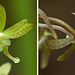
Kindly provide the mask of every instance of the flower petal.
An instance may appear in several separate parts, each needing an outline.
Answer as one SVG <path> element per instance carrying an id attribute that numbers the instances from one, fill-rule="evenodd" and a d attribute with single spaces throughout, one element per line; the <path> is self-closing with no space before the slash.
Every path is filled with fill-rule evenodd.
<path id="1" fill-rule="evenodd" d="M 19 63 L 20 61 L 21 60 L 17 57 L 15 58 L 10 55 L 8 51 L 8 46 L 5 45 L 3 51 L 5 55 L 9 58 L 15 63 Z"/>
<path id="2" fill-rule="evenodd" d="M 0 68 L 0 75 L 8 75 L 10 71 L 11 67 L 11 64 L 10 63 L 7 63 L 3 64 Z"/>
<path id="3" fill-rule="evenodd" d="M 4 7 L 0 5 L 0 32 L 2 32 L 5 26 L 6 20 L 6 13 Z"/>
<path id="4" fill-rule="evenodd" d="M 62 61 L 69 57 L 69 54 L 70 56 L 73 51 L 74 51 L 75 47 L 75 43 L 74 43 L 69 50 L 68 50 L 63 54 L 57 58 L 57 61 Z"/>
<path id="5" fill-rule="evenodd" d="M 2 52 L 4 45 L 0 40 L 0 52 Z"/>
<path id="6" fill-rule="evenodd" d="M 56 39 L 50 40 L 52 39 L 47 39 L 46 43 L 49 48 L 52 49 L 59 49 L 64 47 L 68 45 L 74 41 L 75 41 L 73 38 L 67 38 L 63 39 Z"/>
<path id="7" fill-rule="evenodd" d="M 5 26 L 6 20 L 6 13 L 4 7 L 0 5 L 0 32 L 2 32 Z"/>
<path id="8" fill-rule="evenodd" d="M 10 46 L 11 42 L 6 36 L 2 36 L 4 37 L 0 38 L 0 41 L 4 44 L 8 46 Z"/>
<path id="9" fill-rule="evenodd" d="M 51 52 L 51 51 L 44 43 L 42 50 L 41 63 L 41 68 L 43 69 L 47 67 L 49 60 Z"/>
<path id="10" fill-rule="evenodd" d="M 27 23 L 27 20 L 25 19 L 19 22 L 13 26 L 7 29 L 3 32 L 7 38 L 12 39 L 18 38 L 19 37 L 23 35 L 28 32 L 28 31 L 32 29 L 32 24 Z"/>

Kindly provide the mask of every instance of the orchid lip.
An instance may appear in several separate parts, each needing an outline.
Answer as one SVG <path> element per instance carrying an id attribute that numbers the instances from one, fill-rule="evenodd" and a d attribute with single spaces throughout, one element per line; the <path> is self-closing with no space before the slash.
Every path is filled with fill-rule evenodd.
<path id="1" fill-rule="evenodd" d="M 3 33 L 0 33 L 0 38 L 1 38 L 5 35 Z"/>

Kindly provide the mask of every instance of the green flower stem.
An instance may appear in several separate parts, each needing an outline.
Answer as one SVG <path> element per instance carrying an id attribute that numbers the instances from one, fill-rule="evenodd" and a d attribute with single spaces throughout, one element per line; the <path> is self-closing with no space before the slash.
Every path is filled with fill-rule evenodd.
<path id="1" fill-rule="evenodd" d="M 57 39 L 57 35 L 51 24 L 48 19 L 46 14 L 40 9 L 39 8 L 39 13 L 40 15 L 48 26 L 48 27 L 55 39 Z"/>
<path id="2" fill-rule="evenodd" d="M 69 25 L 63 21 L 59 19 L 51 17 L 48 17 L 48 19 L 52 22 L 57 24 L 62 27 L 69 32 L 74 36 L 75 36 L 75 30 Z"/>
<path id="3" fill-rule="evenodd" d="M 19 63 L 20 61 L 20 60 L 17 56 L 16 58 L 12 57 L 8 51 L 8 46 L 5 45 L 3 51 L 3 53 L 15 63 Z"/>

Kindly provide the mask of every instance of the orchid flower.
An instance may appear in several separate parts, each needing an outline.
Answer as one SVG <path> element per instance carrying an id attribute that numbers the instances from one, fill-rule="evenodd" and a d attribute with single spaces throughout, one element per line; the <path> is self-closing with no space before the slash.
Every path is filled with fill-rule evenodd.
<path id="1" fill-rule="evenodd" d="M 2 52 L 15 63 L 17 63 L 21 60 L 17 57 L 15 58 L 10 55 L 8 50 L 8 46 L 10 46 L 11 42 L 9 39 L 15 39 L 19 37 L 20 37 L 25 34 L 32 29 L 32 24 L 28 23 L 26 19 L 23 20 L 17 23 L 11 27 L 5 30 L 4 29 L 6 21 L 6 13 L 4 7 L 0 5 L 0 52 L 4 51 Z"/>
<path id="2" fill-rule="evenodd" d="M 57 59 L 57 61 L 62 61 L 66 59 L 68 57 L 69 57 L 70 54 L 74 51 L 75 47 L 75 30 L 69 25 L 65 22 L 59 19 L 51 17 L 47 17 L 47 16 L 44 11 L 43 12 L 40 8 L 39 10 L 39 18 L 42 19 L 43 19 L 44 23 L 40 23 L 38 24 L 39 28 L 39 40 L 38 45 L 40 50 L 40 47 L 42 51 L 41 62 L 41 68 L 45 68 L 48 64 L 49 58 L 52 50 L 57 50 L 62 48 L 72 43 L 73 44 L 70 49 L 65 52 L 64 54 L 60 55 Z M 57 36 L 57 33 L 54 31 L 56 30 L 60 31 L 66 34 L 66 37 L 62 39 L 63 38 L 59 39 Z M 75 15 L 75 13 L 71 13 L 74 15 Z M 51 24 L 53 23 L 57 25 L 55 25 Z"/>

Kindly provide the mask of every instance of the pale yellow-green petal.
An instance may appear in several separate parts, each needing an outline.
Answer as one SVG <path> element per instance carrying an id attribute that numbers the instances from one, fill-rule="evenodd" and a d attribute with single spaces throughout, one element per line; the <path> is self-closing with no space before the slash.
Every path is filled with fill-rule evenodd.
<path id="1" fill-rule="evenodd" d="M 43 45 L 41 58 L 41 63 L 40 67 L 43 69 L 47 67 L 48 65 L 48 64 L 50 57 L 51 51 L 44 43 Z"/>
<path id="2" fill-rule="evenodd" d="M 69 50 L 67 50 L 64 54 L 60 55 L 57 59 L 57 61 L 62 61 L 68 58 L 74 50 L 75 48 L 75 43 L 74 43 Z"/>
<path id="3" fill-rule="evenodd" d="M 19 37 L 25 34 L 32 29 L 33 25 L 29 23 L 28 24 L 26 19 L 25 19 L 21 21 L 11 27 L 7 29 L 3 32 L 7 38 L 12 39 L 18 38 Z"/>
<path id="4" fill-rule="evenodd" d="M 46 43 L 49 48 L 54 50 L 62 48 L 70 44 L 74 41 L 75 41 L 73 38 L 67 38 L 63 39 L 47 39 Z"/>
<path id="5" fill-rule="evenodd" d="M 6 13 L 4 7 L 0 5 L 0 32 L 2 32 L 5 26 L 6 20 Z"/>
<path id="6" fill-rule="evenodd" d="M 10 63 L 6 63 L 1 66 L 0 67 L 0 75 L 8 75 L 11 69 L 11 64 Z"/>

